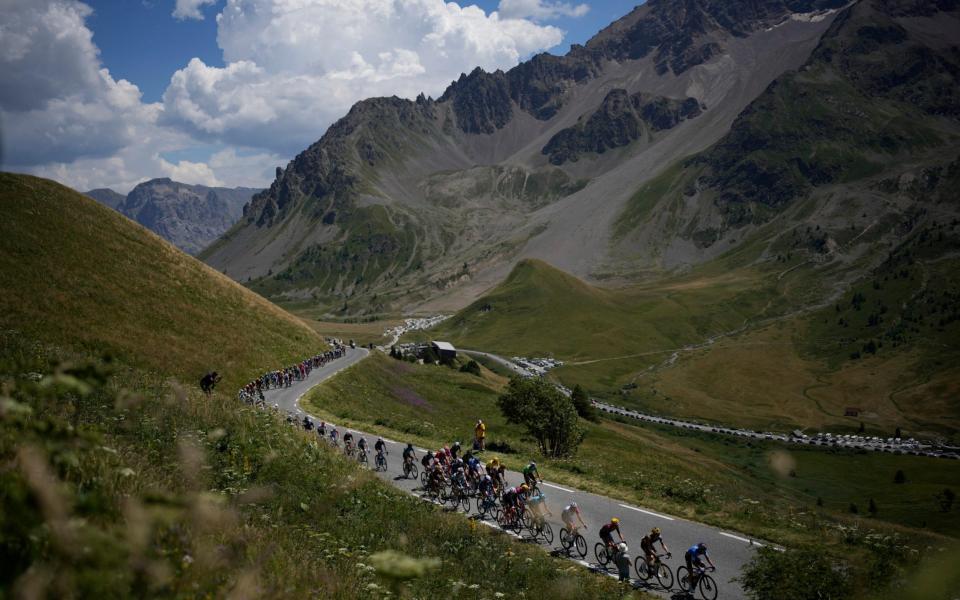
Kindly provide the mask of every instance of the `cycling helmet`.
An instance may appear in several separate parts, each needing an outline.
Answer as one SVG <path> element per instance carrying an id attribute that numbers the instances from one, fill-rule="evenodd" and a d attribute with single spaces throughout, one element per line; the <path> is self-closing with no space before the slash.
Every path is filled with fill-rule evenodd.
<path id="1" fill-rule="evenodd" d="M 707 550 L 707 547 L 705 543 L 701 542 L 699 544 L 698 542 L 698 547 L 703 550 Z"/>
<path id="2" fill-rule="evenodd" d="M 628 550 L 627 544 L 624 542 L 622 542 L 617 545 L 618 550 L 622 553 L 626 553 Z"/>
<path id="3" fill-rule="evenodd" d="M 661 529 L 658 527 L 654 527 L 651 531 L 652 534 L 655 535 L 660 535 L 661 533 Z"/>
<path id="4" fill-rule="evenodd" d="M 578 504 L 575 502 L 573 502 L 568 506 L 572 509 L 576 509 L 578 508 Z"/>
<path id="5" fill-rule="evenodd" d="M 526 492 L 527 491 L 529 491 L 529 486 L 525 483 L 520 486 L 520 489 Z"/>
<path id="6" fill-rule="evenodd" d="M 618 524 L 620 520 L 616 517 L 614 517 L 611 519 L 611 523 L 614 524 Z"/>
<path id="7" fill-rule="evenodd" d="M 535 467 L 537 466 L 535 462 L 533 461 L 531 461 L 529 466 L 536 468 Z"/>

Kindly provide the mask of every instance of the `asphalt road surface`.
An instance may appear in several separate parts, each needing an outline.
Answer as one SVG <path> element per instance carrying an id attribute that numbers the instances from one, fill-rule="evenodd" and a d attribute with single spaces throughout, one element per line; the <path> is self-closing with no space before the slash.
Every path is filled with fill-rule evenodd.
<path id="1" fill-rule="evenodd" d="M 576 501 L 582 510 L 588 529 L 582 532 L 587 542 L 588 552 L 585 560 L 575 559 L 585 567 L 614 576 L 614 570 L 606 571 L 598 565 L 593 555 L 594 544 L 599 541 L 597 533 L 600 527 L 612 517 L 619 516 L 621 530 L 630 548 L 629 555 L 634 558 L 640 551 L 640 539 L 653 527 L 660 527 L 667 545 L 673 554 L 672 559 L 666 561 L 673 571 L 683 563 L 683 552 L 697 542 L 706 542 L 711 557 L 718 568 L 712 575 L 717 581 L 720 599 L 738 599 L 746 597 L 739 585 L 729 580 L 738 575 L 742 566 L 749 560 L 757 546 L 765 543 L 750 540 L 747 535 L 727 531 L 598 495 L 572 489 L 549 481 L 549 471 L 541 487 L 553 516 L 546 519 L 552 524 L 555 536 L 553 545 L 544 549 L 565 557 L 558 538 L 562 525 L 560 514 L 566 504 Z M 278 405 L 282 411 L 296 413 L 301 420 L 304 413 L 297 402 L 311 388 L 366 357 L 370 351 L 360 348 L 347 348 L 345 356 L 311 372 L 308 378 L 287 388 L 267 391 L 265 397 L 268 406 Z M 401 467 L 403 443 L 385 438 L 388 448 L 388 470 L 377 474 L 397 487 L 419 496 L 421 492 L 419 481 L 403 479 Z M 661 589 L 653 578 L 649 583 L 637 580 L 635 570 L 630 568 L 635 586 L 666 597 L 683 597 L 677 584 L 670 590 Z M 374 461 L 373 444 L 378 437 L 352 430 L 365 436 L 371 449 L 369 456 L 371 469 Z M 523 479 L 520 473 L 507 471 L 508 485 L 518 485 Z M 463 442 L 466 449 L 472 438 L 471 432 L 465 432 Z M 499 529 L 489 516 L 485 523 Z M 423 448 L 417 448 L 418 459 L 423 453 Z M 493 454 L 488 452 L 480 458 L 488 458 Z M 341 437 L 346 430 L 341 427 Z M 521 537 L 528 535 L 525 529 Z"/>

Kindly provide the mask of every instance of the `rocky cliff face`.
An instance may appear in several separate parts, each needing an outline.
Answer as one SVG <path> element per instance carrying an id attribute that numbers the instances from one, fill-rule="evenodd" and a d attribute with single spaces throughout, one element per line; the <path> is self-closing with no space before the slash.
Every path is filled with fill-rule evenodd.
<path id="1" fill-rule="evenodd" d="M 693 98 L 681 100 L 649 95 L 641 92 L 630 95 L 623 89 L 613 89 L 604 99 L 600 107 L 587 118 L 583 118 L 574 126 L 563 130 L 551 138 L 542 150 L 552 164 L 561 165 L 567 161 L 576 161 L 580 155 L 587 153 L 601 154 L 610 149 L 626 146 L 645 135 L 650 135 L 658 131 L 671 129 L 684 120 L 697 117 L 702 109 L 700 102 Z"/>
<path id="2" fill-rule="evenodd" d="M 250 188 L 215 188 L 172 181 L 168 178 L 160 178 L 139 184 L 125 197 L 109 189 L 92 190 L 86 194 L 107 205 L 158 234 L 186 252 L 196 254 L 225 232 L 241 218 L 243 207 L 258 190 Z"/>
<path id="3" fill-rule="evenodd" d="M 520 257 L 538 257 L 583 277 L 632 279 L 645 272 L 704 262 L 748 240 L 754 231 L 821 187 L 864 179 L 900 163 L 906 154 L 949 145 L 956 108 L 957 40 L 947 23 L 955 18 L 954 0 L 863 0 L 847 9 L 845 0 L 650 0 L 563 57 L 541 54 L 506 72 L 464 74 L 438 99 L 377 98 L 361 102 L 278 174 L 271 187 L 253 198 L 238 225 L 201 255 L 210 264 L 278 300 L 317 303 L 338 314 L 398 310 L 444 295 L 457 307 L 497 281 Z"/>

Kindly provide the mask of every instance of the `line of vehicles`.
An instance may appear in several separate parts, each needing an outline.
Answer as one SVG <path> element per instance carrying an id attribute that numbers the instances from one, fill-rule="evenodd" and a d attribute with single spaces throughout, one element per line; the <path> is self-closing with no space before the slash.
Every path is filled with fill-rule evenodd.
<path id="1" fill-rule="evenodd" d="M 648 422 L 701 431 L 731 435 L 756 439 L 814 446 L 822 446 L 858 449 L 896 454 L 934 457 L 948 459 L 960 459 L 960 448 L 921 442 L 912 438 L 885 438 L 856 435 L 836 435 L 821 432 L 814 435 L 808 435 L 798 430 L 788 434 L 740 429 L 692 422 L 646 414 L 619 406 L 593 400 L 593 406 L 605 413 L 628 417 Z"/>

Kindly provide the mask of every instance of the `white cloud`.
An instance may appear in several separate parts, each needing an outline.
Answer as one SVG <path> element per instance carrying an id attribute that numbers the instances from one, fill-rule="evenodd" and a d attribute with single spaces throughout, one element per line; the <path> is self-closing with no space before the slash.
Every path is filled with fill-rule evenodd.
<path id="1" fill-rule="evenodd" d="M 202 6 L 215 4 L 216 0 L 176 0 L 175 6 L 172 17 L 182 20 L 189 19 L 202 20 L 204 17 L 201 11 Z"/>
<path id="2" fill-rule="evenodd" d="M 4 3 L 4 18 L 0 26 L 0 111 L 3 122 L 3 143 L 7 161 L 16 165 L 27 166 L 53 161 L 67 162 L 79 157 L 92 156 L 104 157 L 135 141 L 138 128 L 155 121 L 161 105 L 143 105 L 139 88 L 125 80 L 115 80 L 100 63 L 98 50 L 92 41 L 92 34 L 84 23 L 92 9 L 74 0 L 9 0 Z"/>
<path id="3" fill-rule="evenodd" d="M 548 20 L 564 17 L 572 17 L 577 18 L 586 15 L 589 11 L 589 6 L 585 4 L 573 4 L 559 1 L 553 2 L 546 0 L 501 0 L 498 7 L 500 15 L 507 18 L 532 19 L 539 21 Z"/>
<path id="4" fill-rule="evenodd" d="M 559 44 L 563 34 L 559 29 L 522 19 L 503 18 L 496 13 L 487 14 L 476 6 L 463 7 L 438 0 L 229 0 L 218 18 L 218 39 L 227 65 L 222 68 L 209 66 L 197 58 L 175 73 L 164 95 L 163 123 L 175 126 L 199 138 L 264 149 L 289 156 L 317 140 L 331 123 L 345 114 L 354 102 L 371 96 L 394 95 L 411 98 L 422 92 L 438 96 L 453 79 L 479 65 L 488 71 L 514 66 L 526 55 Z"/>
<path id="5" fill-rule="evenodd" d="M 214 187 L 223 186 L 224 184 L 215 174 L 209 165 L 205 163 L 182 160 L 175 164 L 169 162 L 164 159 L 160 158 L 163 173 L 172 180 L 190 184 L 203 185 Z"/>

